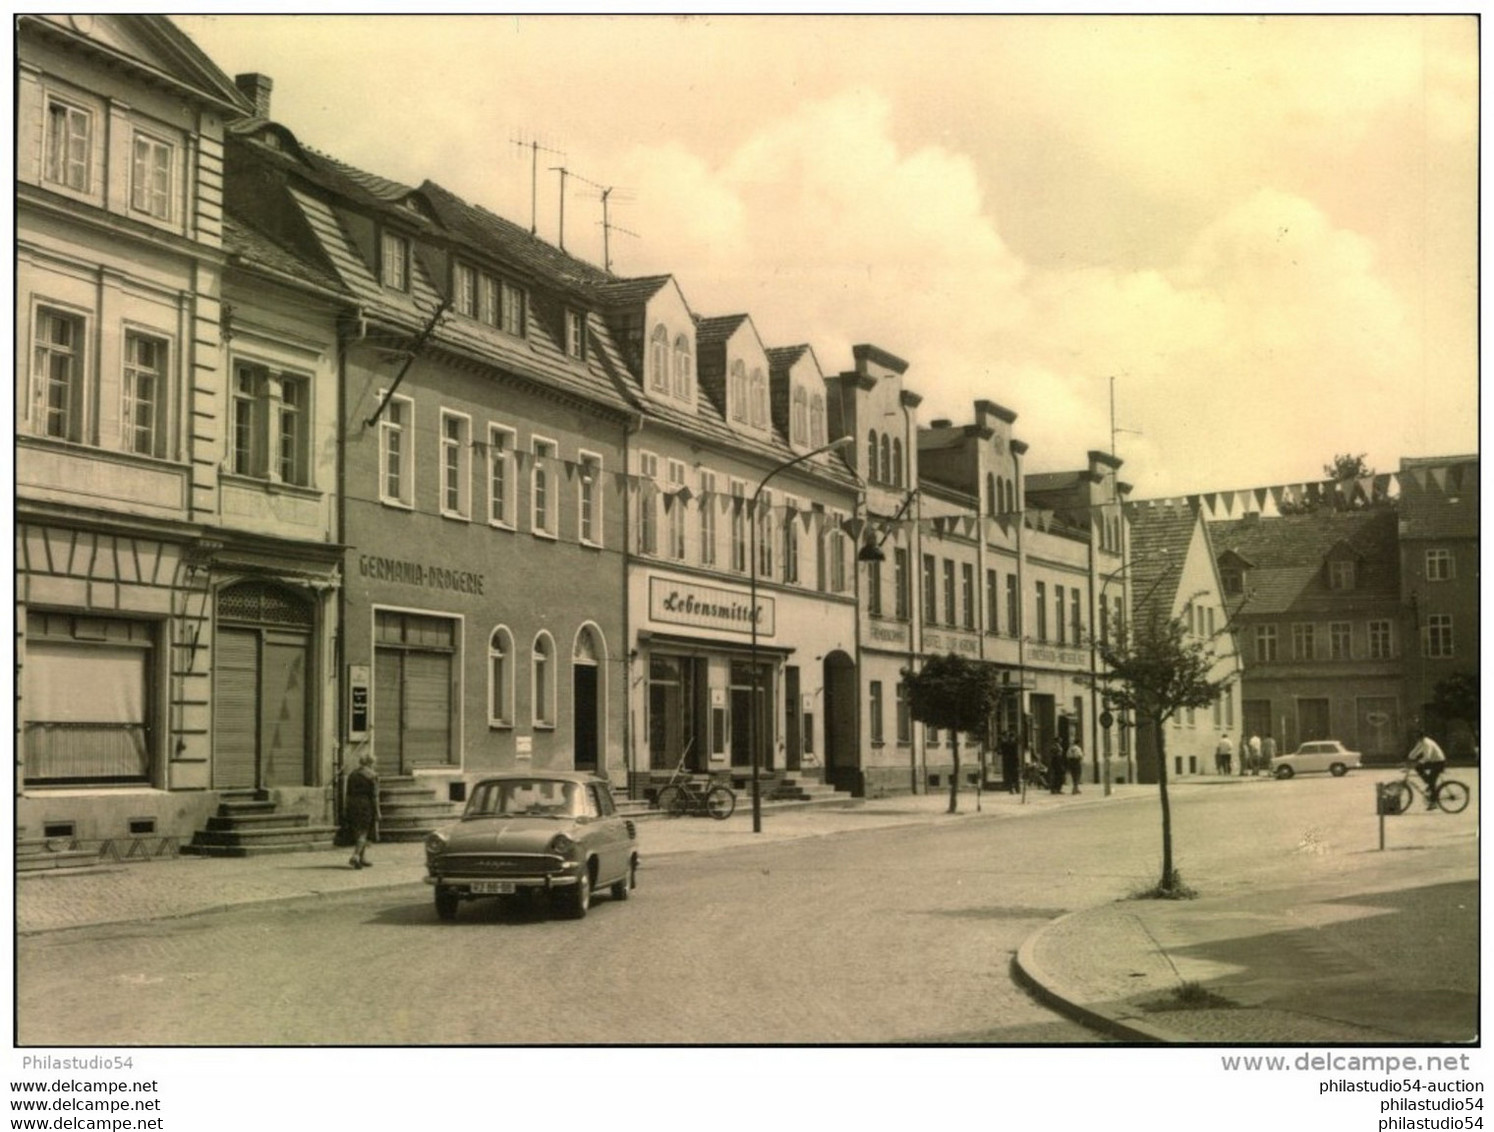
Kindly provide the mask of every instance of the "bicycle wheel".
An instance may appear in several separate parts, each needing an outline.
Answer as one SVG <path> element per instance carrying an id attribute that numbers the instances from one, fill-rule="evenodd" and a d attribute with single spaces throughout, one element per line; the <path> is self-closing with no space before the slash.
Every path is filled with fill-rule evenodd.
<path id="1" fill-rule="evenodd" d="M 1438 784 L 1434 799 L 1439 808 L 1445 812 L 1451 814 L 1459 813 L 1467 807 L 1470 796 L 1469 790 L 1463 783 L 1453 780 L 1449 780 Z"/>
<path id="2" fill-rule="evenodd" d="M 734 811 L 736 801 L 734 792 L 723 786 L 714 786 L 707 793 L 705 799 L 705 809 L 710 816 L 718 820 L 726 820 Z"/>
<path id="3" fill-rule="evenodd" d="M 658 798 L 658 808 L 670 817 L 684 816 L 688 807 L 688 800 L 679 786 L 667 786 L 660 791 Z"/>
<path id="4" fill-rule="evenodd" d="M 1406 782 L 1402 781 L 1388 788 L 1387 793 L 1387 811 L 1391 814 L 1398 814 L 1405 813 L 1410 807 L 1414 799 L 1412 787 Z"/>

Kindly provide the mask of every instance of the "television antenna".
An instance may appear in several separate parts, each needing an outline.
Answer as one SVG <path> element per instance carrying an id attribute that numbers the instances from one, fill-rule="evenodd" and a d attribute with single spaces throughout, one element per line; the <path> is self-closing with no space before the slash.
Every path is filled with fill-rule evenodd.
<path id="1" fill-rule="evenodd" d="M 511 143 L 522 150 L 530 151 L 531 167 L 531 226 L 530 231 L 532 236 L 537 234 L 537 183 L 538 155 L 541 151 L 564 158 L 563 151 L 541 143 L 536 139 L 525 140 L 521 137 L 511 138 Z"/>

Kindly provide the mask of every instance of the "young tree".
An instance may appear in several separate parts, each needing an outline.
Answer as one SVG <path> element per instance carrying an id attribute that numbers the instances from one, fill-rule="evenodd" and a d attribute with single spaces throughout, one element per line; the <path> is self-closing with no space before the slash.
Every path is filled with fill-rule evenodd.
<path id="1" fill-rule="evenodd" d="M 960 749 L 958 733 L 962 732 L 974 736 L 984 745 L 988 738 L 987 731 L 1002 691 L 994 665 L 949 654 L 927 658 L 919 671 L 903 670 L 908 696 L 910 716 L 915 720 L 930 726 L 955 732 L 953 773 L 951 777 L 948 813 L 957 813 L 960 772 Z"/>
<path id="2" fill-rule="evenodd" d="M 1162 822 L 1162 872 L 1156 894 L 1173 899 L 1187 894 L 1173 866 L 1172 835 L 1164 724 L 1182 709 L 1212 706 L 1230 680 L 1212 678 L 1219 661 L 1211 640 L 1194 639 L 1182 618 L 1155 613 L 1142 616 L 1109 640 L 1096 639 L 1095 648 L 1107 672 L 1093 679 L 1111 705 L 1130 711 L 1138 722 L 1150 723 L 1157 744 L 1158 780 Z M 1090 683 L 1090 677 L 1080 676 L 1081 682 Z"/>

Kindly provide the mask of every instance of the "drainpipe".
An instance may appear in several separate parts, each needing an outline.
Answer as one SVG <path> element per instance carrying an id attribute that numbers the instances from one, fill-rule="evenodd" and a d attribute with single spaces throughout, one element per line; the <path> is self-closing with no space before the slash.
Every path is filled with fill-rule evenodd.
<path id="1" fill-rule="evenodd" d="M 344 576 L 337 592 L 337 626 L 334 642 L 335 685 L 337 702 L 332 774 L 334 824 L 341 826 L 343 814 L 343 780 L 349 727 L 346 629 L 348 618 L 348 578 Z M 347 323 L 340 324 L 338 337 L 337 426 L 340 434 L 337 450 L 336 542 L 346 545 L 347 454 L 346 446 L 347 418 L 347 361 L 351 340 L 362 340 L 367 334 L 367 322 L 362 308 L 356 308 L 353 315 L 351 339 Z"/>

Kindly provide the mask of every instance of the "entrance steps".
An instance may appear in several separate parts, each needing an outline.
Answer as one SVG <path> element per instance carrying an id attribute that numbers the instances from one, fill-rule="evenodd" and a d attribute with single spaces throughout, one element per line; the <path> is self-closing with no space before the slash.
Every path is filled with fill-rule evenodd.
<path id="1" fill-rule="evenodd" d="M 462 812 L 459 805 L 441 799 L 434 787 L 422 785 L 412 776 L 380 776 L 380 842 L 422 842 L 429 832 L 457 820 Z"/>
<path id="2" fill-rule="evenodd" d="M 263 792 L 251 791 L 238 794 L 224 794 L 216 815 L 208 818 L 206 829 L 196 832 L 191 843 L 179 851 L 186 855 L 221 857 L 240 857 L 328 849 L 333 847 L 336 827 L 312 825 L 309 815 L 277 812 L 277 804 L 267 798 Z"/>

